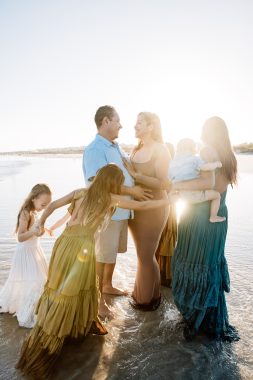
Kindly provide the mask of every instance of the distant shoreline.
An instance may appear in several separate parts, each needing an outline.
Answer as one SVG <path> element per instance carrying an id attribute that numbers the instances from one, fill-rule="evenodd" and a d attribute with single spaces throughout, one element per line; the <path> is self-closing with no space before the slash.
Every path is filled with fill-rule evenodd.
<path id="1" fill-rule="evenodd" d="M 76 148 L 52 148 L 44 149 L 30 150 L 20 151 L 4 152 L 0 152 L 1 156 L 5 155 L 11 156 L 9 155 L 24 156 L 31 155 L 35 156 L 40 155 L 65 155 L 82 154 L 84 150 L 84 147 L 78 147 Z"/>
<path id="2" fill-rule="evenodd" d="M 38 156 L 45 155 L 43 156 L 50 155 L 82 155 L 85 148 L 85 146 L 81 146 L 83 147 L 76 147 L 56 148 L 50 148 L 31 150 L 20 151 L 4 152 L 0 152 L 0 156 Z M 133 146 L 131 145 L 120 144 L 120 145 L 126 152 L 130 152 L 131 151 Z"/>
<path id="3" fill-rule="evenodd" d="M 85 146 L 80 146 L 82 147 L 77 147 L 55 148 L 50 148 L 31 150 L 18 151 L 4 152 L 0 152 L 0 156 L 39 156 L 44 155 L 42 156 L 53 155 L 82 155 L 85 148 Z M 250 155 L 253 154 L 253 148 L 252 143 L 250 144 L 243 144 L 235 146 L 234 145 L 234 150 L 236 154 Z M 133 145 L 120 144 L 124 151 L 128 153 L 132 150 L 133 146 Z"/>
<path id="4" fill-rule="evenodd" d="M 253 143 L 243 143 L 241 144 L 240 144 L 233 146 L 235 153 L 242 154 L 253 154 Z"/>

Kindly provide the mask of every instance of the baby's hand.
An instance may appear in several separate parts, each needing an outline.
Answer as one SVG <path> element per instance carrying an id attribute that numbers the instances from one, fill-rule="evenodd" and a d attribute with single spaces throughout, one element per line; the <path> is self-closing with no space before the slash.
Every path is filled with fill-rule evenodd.
<path id="1" fill-rule="evenodd" d="M 219 161 L 217 161 L 216 164 L 217 164 L 217 168 L 221 168 L 222 167 L 222 163 Z"/>

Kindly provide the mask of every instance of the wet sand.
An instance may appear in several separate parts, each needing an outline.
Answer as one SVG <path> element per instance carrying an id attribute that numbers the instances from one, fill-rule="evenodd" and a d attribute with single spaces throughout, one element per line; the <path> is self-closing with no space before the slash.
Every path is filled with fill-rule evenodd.
<path id="1" fill-rule="evenodd" d="M 182 328 L 180 324 L 180 318 L 172 302 L 170 290 L 163 288 L 163 303 L 158 311 L 145 313 L 130 309 L 127 298 L 120 297 L 108 299 L 116 316 L 114 320 L 106 324 L 109 333 L 106 337 L 88 335 L 83 342 L 71 343 L 66 344 L 56 365 L 52 378 L 56 380 L 68 379 L 83 380 L 90 379 L 101 380 L 108 379 L 112 380 L 125 379 L 150 379 L 154 380 L 161 379 L 227 379 L 236 380 L 241 378 L 231 344 L 221 344 L 217 342 L 212 342 L 203 337 L 187 344 L 182 337 Z M 0 379 L 22 379 L 21 374 L 14 368 L 23 340 L 28 333 L 27 329 L 18 327 L 16 319 L 9 315 L 0 316 L 0 340 L 1 344 Z"/>
<path id="2" fill-rule="evenodd" d="M 250 195 L 250 185 L 252 181 L 252 159 L 250 164 L 245 164 L 245 171 L 241 176 L 241 184 L 239 189 L 229 193 L 228 200 L 230 214 L 229 229 L 226 251 L 231 277 L 231 292 L 227 297 L 230 322 L 238 328 L 242 339 L 238 342 L 230 344 L 211 341 L 204 337 L 199 337 L 193 342 L 185 342 L 180 323 L 180 316 L 173 302 L 170 289 L 162 288 L 163 301 L 158 311 L 145 313 L 131 308 L 128 297 L 106 297 L 116 317 L 105 325 L 109 332 L 105 337 L 88 335 L 83 342 L 69 343 L 65 345 L 54 371 L 53 380 L 73 379 L 84 380 L 93 379 L 98 380 L 102 379 L 117 380 L 125 379 L 156 380 L 162 379 L 177 380 L 227 380 L 253 380 L 253 352 L 252 341 L 253 337 L 252 314 L 253 285 L 251 280 L 253 271 L 252 248 L 252 201 Z M 43 181 L 51 184 L 55 198 L 71 190 L 82 186 L 81 157 L 74 159 L 54 158 L 26 160 L 30 165 L 21 165 L 18 172 L 1 178 L 0 199 L 0 289 L 7 278 L 15 245 L 15 240 L 12 233 L 18 207 L 32 184 Z M 22 379 L 21 374 L 15 368 L 22 342 L 30 330 L 19 327 L 16 318 L 6 314 L 0 314 L 0 380 Z M 134 282 L 136 267 L 136 256 L 132 240 L 129 237 L 128 252 L 119 255 L 114 278 L 114 284 L 131 292 Z M 54 239 L 42 238 L 42 245 L 49 261 Z M 51 224 L 60 216 L 64 214 L 64 209 L 53 217 Z"/>

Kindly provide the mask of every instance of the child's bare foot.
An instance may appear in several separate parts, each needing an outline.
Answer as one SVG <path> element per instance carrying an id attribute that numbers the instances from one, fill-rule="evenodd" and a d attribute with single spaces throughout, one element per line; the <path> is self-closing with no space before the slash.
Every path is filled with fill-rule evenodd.
<path id="1" fill-rule="evenodd" d="M 100 303 L 99 310 L 98 314 L 99 316 L 102 320 L 109 319 L 109 320 L 113 318 L 114 316 L 114 315 L 107 305 L 104 300 L 101 300 Z"/>
<path id="2" fill-rule="evenodd" d="M 91 327 L 89 331 L 89 334 L 101 335 L 105 335 L 109 332 L 106 329 L 99 320 L 95 320 L 97 321 L 93 321 Z"/>
<path id="3" fill-rule="evenodd" d="M 210 217 L 209 221 L 212 223 L 223 222 L 227 219 L 224 217 L 216 216 L 214 217 Z"/>
<path id="4" fill-rule="evenodd" d="M 118 296 L 127 296 L 128 294 L 129 293 L 125 290 L 122 290 L 114 287 L 110 285 L 107 285 L 103 286 L 103 294 L 106 294 Z"/>

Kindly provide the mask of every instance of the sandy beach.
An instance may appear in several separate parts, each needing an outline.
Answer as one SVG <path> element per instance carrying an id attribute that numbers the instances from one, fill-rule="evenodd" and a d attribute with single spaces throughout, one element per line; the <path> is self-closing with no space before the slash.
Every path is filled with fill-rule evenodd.
<path id="1" fill-rule="evenodd" d="M 200 380 L 204 379 L 221 380 L 249 380 L 253 378 L 253 330 L 252 326 L 253 302 L 253 287 L 252 282 L 253 266 L 252 251 L 253 247 L 252 234 L 253 221 L 251 187 L 253 176 L 253 156 L 239 156 L 240 182 L 238 188 L 229 191 L 227 203 L 229 210 L 229 228 L 226 251 L 231 277 L 231 292 L 227 297 L 230 322 L 238 328 L 241 338 L 239 342 L 230 344 L 212 341 L 200 336 L 193 342 L 184 342 L 179 314 L 173 302 L 170 289 L 162 288 L 163 301 L 158 311 L 145 313 L 131 308 L 128 297 L 106 297 L 115 316 L 113 320 L 105 323 L 109 333 L 106 337 L 88 335 L 82 342 L 66 344 L 56 366 L 53 378 L 57 380 L 67 379 L 84 380 L 119 380 L 123 379 L 168 380 Z M 7 278 L 15 245 L 13 233 L 18 208 L 32 185 L 38 182 L 46 182 L 52 187 L 54 199 L 84 185 L 81 167 L 81 155 L 73 157 L 49 157 L 5 156 L 0 159 L 0 289 Z M 21 345 L 29 330 L 19 327 L 15 317 L 5 314 L 0 314 L 0 380 L 22 379 L 21 375 L 15 368 Z M 132 240 L 129 235 L 128 252 L 119 255 L 114 278 L 115 285 L 132 292 L 136 268 L 136 255 Z M 55 238 L 42 237 L 42 245 L 49 261 L 53 243 Z M 49 225 L 64 214 L 64 210 L 58 210 L 49 220 Z"/>

